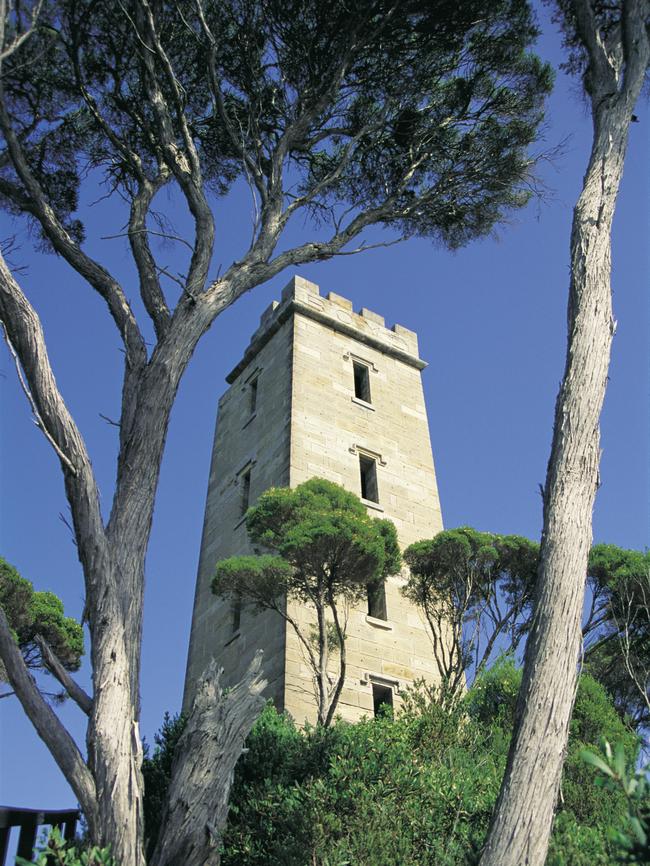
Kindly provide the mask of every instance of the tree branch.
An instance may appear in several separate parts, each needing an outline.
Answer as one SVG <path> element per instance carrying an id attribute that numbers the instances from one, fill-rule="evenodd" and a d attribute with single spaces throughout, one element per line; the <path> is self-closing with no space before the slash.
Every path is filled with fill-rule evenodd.
<path id="1" fill-rule="evenodd" d="M 129 241 L 140 279 L 140 292 L 146 309 L 153 322 L 157 338 L 161 339 L 169 328 L 170 312 L 165 300 L 157 274 L 157 267 L 149 245 L 146 227 L 146 220 L 153 198 L 168 179 L 168 174 L 161 172 L 153 182 L 144 177 L 140 180 L 138 190 L 131 203 L 128 233 Z"/>
<path id="2" fill-rule="evenodd" d="M 103 297 L 117 326 L 124 343 L 129 369 L 137 369 L 146 362 L 146 349 L 135 318 L 119 283 L 99 264 L 83 252 L 79 246 L 70 236 L 47 201 L 44 193 L 32 172 L 14 130 L 4 102 L 4 93 L 0 81 L 0 128 L 4 135 L 13 165 L 24 187 L 30 202 L 29 212 L 36 217 L 55 250 Z M 12 188 L 5 183 L 3 190 L 9 196 Z"/>
<path id="3" fill-rule="evenodd" d="M 601 39 L 595 14 L 590 0 L 572 0 L 575 17 L 577 34 L 585 47 L 589 58 L 590 89 L 597 85 L 597 99 L 602 96 L 602 91 L 611 90 L 612 94 L 616 93 L 617 85 L 616 74 L 604 45 Z"/>
<path id="4" fill-rule="evenodd" d="M 45 638 L 41 635 L 36 635 L 35 640 L 40 650 L 43 661 L 48 670 L 59 682 L 68 694 L 75 702 L 85 714 L 89 716 L 92 710 L 92 698 L 86 693 L 84 689 L 75 682 L 60 661 Z"/>
<path id="5" fill-rule="evenodd" d="M 97 804 L 95 783 L 75 743 L 57 716 L 41 695 L 26 667 L 19 650 L 13 638 L 3 609 L 0 606 L 0 657 L 4 665 L 11 685 L 19 699 L 24 710 L 37 732 L 50 751 L 78 799 L 92 832 L 97 826 Z"/>
<path id="6" fill-rule="evenodd" d="M 650 16 L 650 3 L 646 0 L 623 0 L 622 21 L 622 39 L 624 63 L 623 82 L 622 90 L 628 110 L 632 111 L 638 97 L 639 87 L 639 81 L 643 81 L 648 67 L 650 51 L 649 36 L 646 22 Z"/>
<path id="7" fill-rule="evenodd" d="M 147 0 L 139 0 L 139 8 L 145 24 L 146 34 L 140 31 L 139 24 L 124 11 L 130 19 L 143 46 L 142 58 L 145 69 L 145 84 L 152 110 L 155 116 L 162 149 L 167 164 L 174 175 L 184 195 L 195 222 L 195 241 L 185 289 L 191 299 L 204 290 L 214 243 L 214 218 L 204 193 L 200 161 L 188 128 L 178 87 L 171 65 L 157 34 L 154 17 Z M 155 60 L 156 56 L 162 65 L 174 96 L 177 118 L 181 131 L 186 153 L 176 144 L 173 124 L 164 96 L 157 78 Z"/>
<path id="8" fill-rule="evenodd" d="M 6 0 L 0 0 L 0 64 L 15 52 L 26 39 L 31 35 L 35 28 L 44 0 L 39 0 L 32 9 L 30 26 L 26 30 L 16 36 L 10 44 L 5 46 L 5 30 L 8 13 Z"/>
<path id="9" fill-rule="evenodd" d="M 35 401 L 25 381 L 17 354 L 9 336 L 5 323 L 1 321 L 6 343 L 10 353 L 13 358 L 19 383 L 27 399 L 30 404 L 36 425 L 43 433 L 54 449 L 62 462 L 74 476 L 76 474 L 76 469 L 70 459 L 59 446 L 47 428 L 39 412 Z"/>
<path id="10" fill-rule="evenodd" d="M 265 182 L 265 178 L 258 162 L 251 159 L 242 142 L 238 136 L 226 109 L 219 79 L 216 69 L 216 42 L 205 17 L 201 0 L 195 0 L 198 17 L 204 34 L 208 42 L 208 69 L 213 106 L 216 110 L 223 123 L 232 145 L 242 161 L 248 175 L 252 177 L 263 206 L 267 203 L 268 191 Z"/>
<path id="11" fill-rule="evenodd" d="M 265 704 L 262 692 L 268 683 L 262 679 L 261 665 L 262 653 L 258 651 L 241 681 L 225 694 L 220 682 L 222 672 L 215 660 L 211 661 L 199 682 L 188 720 L 175 752 L 168 798 L 168 807 L 161 823 L 162 830 L 151 860 L 151 866 L 202 866 L 220 863 L 219 848 L 229 809 L 229 795 L 236 763 L 242 752 L 245 740 Z"/>
<path id="12" fill-rule="evenodd" d="M 99 503 L 99 496 L 90 460 L 80 433 L 58 389 L 50 363 L 40 319 L 11 274 L 0 254 L 0 317 L 25 377 L 29 397 L 43 430 L 60 458 L 66 485 L 67 497 L 71 507 L 80 556 L 87 579 L 87 592 L 95 587 L 90 575 L 96 575 L 101 558 L 106 552 L 106 541 Z"/>

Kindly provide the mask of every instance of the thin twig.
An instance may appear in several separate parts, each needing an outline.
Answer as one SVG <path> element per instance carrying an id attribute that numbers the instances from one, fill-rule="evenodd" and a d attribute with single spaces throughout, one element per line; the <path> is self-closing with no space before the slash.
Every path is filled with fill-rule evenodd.
<path id="1" fill-rule="evenodd" d="M 104 236 L 101 236 L 100 240 L 115 239 L 124 237 L 128 237 L 133 234 L 140 233 L 146 233 L 169 240 L 177 241 L 187 246 L 193 253 L 193 247 L 187 240 L 181 237 L 144 228 L 146 229 L 138 229 L 127 232 Z"/>
<path id="2" fill-rule="evenodd" d="M 109 424 L 118 428 L 122 425 L 118 422 L 117 422 L 100 412 L 99 417 L 106 421 Z"/>

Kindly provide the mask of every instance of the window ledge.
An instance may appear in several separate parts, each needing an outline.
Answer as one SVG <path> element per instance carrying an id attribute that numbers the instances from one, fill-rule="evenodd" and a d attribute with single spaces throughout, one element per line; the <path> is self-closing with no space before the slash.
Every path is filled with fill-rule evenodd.
<path id="1" fill-rule="evenodd" d="M 242 429 L 246 428 L 255 418 L 258 412 L 254 412 L 245 422 L 242 426 Z"/>
<path id="2" fill-rule="evenodd" d="M 352 402 L 364 408 L 368 409 L 372 411 L 376 411 L 374 406 L 370 403 L 354 396 L 350 398 Z"/>
<path id="3" fill-rule="evenodd" d="M 233 634 L 224 644 L 224 648 L 229 646 L 232 643 L 238 638 L 239 638 L 241 634 L 241 630 L 239 630 Z"/>
<path id="4" fill-rule="evenodd" d="M 366 615 L 365 619 L 368 624 L 375 627 L 386 630 L 393 630 L 393 623 L 387 620 L 380 619 L 370 615 Z"/>
<path id="5" fill-rule="evenodd" d="M 365 499 L 361 496 L 361 502 L 368 507 L 381 512 L 384 512 L 384 508 L 380 504 L 376 502 L 371 500 Z"/>

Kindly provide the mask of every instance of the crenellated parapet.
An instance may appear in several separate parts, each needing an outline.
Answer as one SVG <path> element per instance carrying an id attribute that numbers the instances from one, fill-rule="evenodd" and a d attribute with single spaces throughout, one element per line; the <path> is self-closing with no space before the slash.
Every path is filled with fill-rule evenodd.
<path id="1" fill-rule="evenodd" d="M 329 292 L 325 297 L 320 294 L 319 285 L 295 275 L 282 291 L 281 302 L 273 301 L 261 315 L 259 326 L 254 333 L 242 359 L 227 377 L 227 382 L 232 383 L 265 343 L 269 340 L 290 315 L 298 313 L 322 323 L 337 331 L 390 355 L 420 370 L 427 366 L 419 357 L 417 334 L 399 324 L 395 324 L 390 328 L 386 327 L 384 317 L 366 308 L 355 313 L 352 301 L 333 292 Z"/>

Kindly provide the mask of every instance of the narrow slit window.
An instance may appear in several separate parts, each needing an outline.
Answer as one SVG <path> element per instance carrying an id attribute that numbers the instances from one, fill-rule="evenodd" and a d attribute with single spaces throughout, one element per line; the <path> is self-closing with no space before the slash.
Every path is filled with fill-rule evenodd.
<path id="1" fill-rule="evenodd" d="M 383 620 L 387 620 L 387 612 L 385 586 L 384 580 L 378 580 L 367 584 L 368 615 L 377 619 Z"/>
<path id="2" fill-rule="evenodd" d="M 248 470 L 241 476 L 240 482 L 241 488 L 240 515 L 243 516 L 248 509 L 250 502 L 251 472 L 252 471 Z"/>
<path id="3" fill-rule="evenodd" d="M 257 377 L 249 383 L 249 410 L 251 415 L 255 413 L 257 408 L 258 388 L 258 379 Z"/>
<path id="4" fill-rule="evenodd" d="M 376 718 L 382 711 L 382 708 L 388 707 L 393 708 L 393 690 L 390 686 L 373 683 L 372 686 L 374 714 Z"/>
<path id="5" fill-rule="evenodd" d="M 372 458 L 360 455 L 361 498 L 374 502 L 379 502 L 378 491 L 377 478 L 376 461 Z"/>
<path id="6" fill-rule="evenodd" d="M 356 398 L 370 404 L 371 402 L 369 368 L 364 364 L 353 362 L 354 392 Z"/>
<path id="7" fill-rule="evenodd" d="M 233 599 L 231 609 L 231 635 L 234 635 L 240 631 L 242 606 L 242 600 L 240 596 L 238 596 Z"/>

